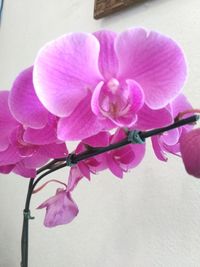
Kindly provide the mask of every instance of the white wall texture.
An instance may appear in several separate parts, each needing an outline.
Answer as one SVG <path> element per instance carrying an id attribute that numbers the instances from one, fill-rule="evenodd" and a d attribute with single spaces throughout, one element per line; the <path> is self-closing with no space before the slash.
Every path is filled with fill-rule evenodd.
<path id="1" fill-rule="evenodd" d="M 108 172 L 95 176 L 90 183 L 83 180 L 74 193 L 74 197 L 80 209 L 79 215 L 71 224 L 47 230 L 43 225 L 44 212 L 35 209 L 41 202 L 54 194 L 56 185 L 49 186 L 32 198 L 32 214 L 37 218 L 30 222 L 30 267 L 141 267 L 200 267 L 200 181 L 186 174 L 181 160 L 174 157 L 169 157 L 168 163 L 159 162 L 153 154 L 149 144 L 145 159 L 138 168 L 125 175 L 124 180 L 119 180 Z M 0 30 L 0 89 L 9 89 L 13 80 L 20 70 L 32 64 L 39 48 L 45 43 L 65 33 L 73 31 L 94 31 L 104 28 L 120 31 L 138 25 L 159 31 L 177 40 L 184 50 L 188 61 L 189 71 L 189 77 L 184 89 L 186 94 L 195 107 L 200 107 L 200 79 L 199 75 L 200 63 L 200 0 L 153 0 L 97 21 L 93 19 L 93 10 L 94 0 L 61 0 L 57 1 L 53 0 L 6 0 L 4 8 L 2 24 Z M 18 267 L 20 260 L 20 242 L 22 219 L 22 213 L 28 184 L 28 180 L 15 175 L 0 175 L 0 267 Z M 53 173 L 52 177 L 65 181 L 68 174 L 68 169 Z"/>

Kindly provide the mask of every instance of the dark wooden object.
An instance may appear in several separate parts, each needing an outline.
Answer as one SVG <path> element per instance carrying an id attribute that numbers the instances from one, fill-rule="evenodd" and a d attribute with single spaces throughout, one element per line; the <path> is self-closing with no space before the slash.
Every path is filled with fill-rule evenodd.
<path id="1" fill-rule="evenodd" d="M 133 4 L 142 0 L 95 0 L 94 13 L 94 18 L 97 19 L 101 18 L 108 15 L 120 10 Z"/>

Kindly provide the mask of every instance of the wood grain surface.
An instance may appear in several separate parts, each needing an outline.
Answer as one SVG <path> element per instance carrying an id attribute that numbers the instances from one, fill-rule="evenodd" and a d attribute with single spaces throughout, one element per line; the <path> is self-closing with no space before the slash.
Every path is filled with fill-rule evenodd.
<path id="1" fill-rule="evenodd" d="M 97 19 L 101 18 L 108 15 L 120 10 L 133 4 L 142 0 L 95 0 L 94 13 L 94 18 Z"/>

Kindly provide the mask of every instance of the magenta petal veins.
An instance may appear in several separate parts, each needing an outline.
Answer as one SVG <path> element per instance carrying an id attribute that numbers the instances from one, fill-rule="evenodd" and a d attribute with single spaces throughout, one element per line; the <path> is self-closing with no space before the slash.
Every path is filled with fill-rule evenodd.
<path id="1" fill-rule="evenodd" d="M 70 115 L 80 102 L 80 101 L 86 97 L 88 89 L 93 88 L 102 78 L 98 67 L 99 43 L 95 37 L 91 34 L 85 33 L 71 33 L 60 37 L 56 40 L 49 43 L 41 49 L 36 59 L 34 66 L 34 83 L 37 95 L 45 107 L 52 113 L 60 117 L 66 117 Z"/>
<path id="2" fill-rule="evenodd" d="M 182 89 L 186 78 L 186 64 L 183 52 L 177 44 L 171 39 L 163 35 L 153 31 L 148 31 L 141 28 L 134 28 L 120 33 L 116 39 L 115 45 L 116 51 L 119 61 L 119 71 L 118 75 L 123 78 L 128 77 L 137 81 L 142 87 L 144 91 L 146 104 L 153 109 L 158 109 L 164 107 L 178 95 Z"/>

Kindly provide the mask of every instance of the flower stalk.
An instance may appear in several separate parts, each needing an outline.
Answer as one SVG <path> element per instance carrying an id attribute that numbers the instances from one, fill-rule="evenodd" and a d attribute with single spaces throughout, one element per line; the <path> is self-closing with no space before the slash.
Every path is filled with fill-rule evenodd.
<path id="1" fill-rule="evenodd" d="M 136 131 L 129 131 L 126 138 L 118 142 L 105 147 L 96 147 L 90 148 L 86 151 L 82 153 L 78 154 L 71 154 L 66 158 L 55 159 L 38 170 L 37 174 L 43 173 L 39 177 L 35 179 L 31 178 L 29 184 L 25 206 L 23 214 L 23 223 L 21 243 L 21 267 L 28 267 L 28 252 L 29 220 L 34 218 L 30 214 L 30 205 L 31 197 L 37 184 L 46 176 L 49 174 L 67 166 L 71 166 L 81 161 L 95 156 L 104 153 L 121 147 L 130 144 L 137 144 L 145 142 L 145 139 L 165 132 L 182 126 L 188 124 L 194 123 L 199 120 L 200 116 L 198 115 L 193 115 L 193 116 L 180 120 L 168 126 L 144 132 Z"/>

